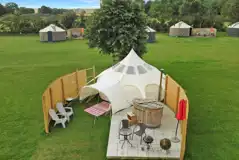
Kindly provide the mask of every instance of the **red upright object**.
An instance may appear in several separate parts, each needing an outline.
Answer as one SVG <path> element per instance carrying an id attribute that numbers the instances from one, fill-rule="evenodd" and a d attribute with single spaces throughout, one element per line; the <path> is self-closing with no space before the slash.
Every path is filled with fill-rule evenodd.
<path id="1" fill-rule="evenodd" d="M 173 137 L 171 141 L 176 143 L 180 142 L 180 139 L 177 138 L 177 134 L 179 122 L 180 120 L 184 120 L 186 117 L 186 109 L 187 101 L 183 99 L 181 99 L 178 105 L 178 110 L 176 115 L 177 121 L 178 119 L 177 123 L 175 135 L 175 137 Z"/>
<path id="2" fill-rule="evenodd" d="M 183 99 L 181 100 L 180 100 L 178 108 L 178 111 L 176 115 L 177 120 L 184 120 L 186 117 L 186 107 L 187 101 Z"/>

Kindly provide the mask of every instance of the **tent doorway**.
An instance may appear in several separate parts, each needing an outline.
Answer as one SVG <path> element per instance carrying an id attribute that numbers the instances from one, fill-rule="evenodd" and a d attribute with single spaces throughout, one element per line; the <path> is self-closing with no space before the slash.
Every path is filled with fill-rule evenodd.
<path id="1" fill-rule="evenodd" d="M 190 36 L 192 36 L 192 28 L 190 28 L 189 35 Z"/>
<path id="2" fill-rule="evenodd" d="M 52 31 L 48 31 L 48 42 L 52 42 L 53 40 L 53 38 Z"/>

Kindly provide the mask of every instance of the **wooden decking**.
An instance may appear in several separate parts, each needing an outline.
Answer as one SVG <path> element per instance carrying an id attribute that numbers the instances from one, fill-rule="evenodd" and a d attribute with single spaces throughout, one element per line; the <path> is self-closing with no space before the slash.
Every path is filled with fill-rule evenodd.
<path id="1" fill-rule="evenodd" d="M 118 135 L 119 125 L 121 120 L 127 118 L 126 114 L 132 110 L 132 108 L 129 108 L 117 113 L 118 114 L 112 115 L 112 117 L 109 136 L 108 143 L 107 153 L 106 157 L 109 159 L 119 159 L 123 158 L 132 159 L 145 159 L 166 158 L 179 159 L 180 157 L 181 142 L 177 143 L 172 143 L 172 145 L 169 154 L 165 154 L 167 153 L 161 149 L 160 144 L 160 140 L 164 138 L 169 138 L 170 140 L 175 133 L 175 130 L 177 121 L 173 112 L 166 106 L 165 105 L 163 112 L 162 124 L 160 128 L 152 129 L 147 128 L 146 130 L 146 134 L 151 136 L 154 138 L 154 142 L 152 144 L 152 148 L 154 149 L 147 151 L 146 149 L 143 151 L 141 150 L 142 146 L 146 146 L 143 141 L 142 145 L 140 145 L 140 139 L 141 138 L 136 135 L 133 136 L 133 140 L 130 139 L 130 141 L 133 145 L 133 147 L 126 143 L 123 148 L 121 150 L 121 146 L 123 142 L 119 142 Z M 181 139 L 181 134 L 180 127 L 179 125 L 178 134 L 178 138 Z M 122 135 L 119 139 L 123 139 Z"/>

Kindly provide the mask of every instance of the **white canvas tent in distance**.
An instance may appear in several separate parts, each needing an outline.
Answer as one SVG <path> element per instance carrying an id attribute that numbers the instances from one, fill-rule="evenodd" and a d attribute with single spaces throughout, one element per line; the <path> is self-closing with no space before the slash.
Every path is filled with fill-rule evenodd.
<path id="1" fill-rule="evenodd" d="M 193 28 L 191 26 L 182 21 L 179 22 L 169 28 Z"/>
<path id="2" fill-rule="evenodd" d="M 53 24 L 50 24 L 50 25 L 43 29 L 42 29 L 39 31 L 40 39 L 41 42 L 53 42 L 62 41 L 66 40 L 66 31 L 63 29 Z"/>
<path id="3" fill-rule="evenodd" d="M 48 31 L 55 32 L 65 32 L 65 30 L 53 24 L 50 24 L 50 25 L 40 30 L 39 32 L 50 32 Z"/>
<path id="4" fill-rule="evenodd" d="M 146 28 L 146 32 L 156 32 L 156 31 L 148 26 Z"/>
<path id="5" fill-rule="evenodd" d="M 145 98 L 158 99 L 161 72 L 156 68 L 148 64 L 144 61 L 137 55 L 133 49 L 132 49 L 128 55 L 121 61 L 115 65 L 109 68 L 101 73 L 96 77 L 97 81 L 96 83 L 91 85 L 85 86 L 81 89 L 80 96 L 80 101 L 90 96 L 95 95 L 99 93 L 100 97 L 104 100 L 111 102 L 112 111 L 112 115 L 113 114 L 123 109 L 130 107 L 134 98 Z M 165 81 L 165 75 L 163 74 L 161 85 L 162 90 L 160 92 L 160 100 L 164 99 Z"/>

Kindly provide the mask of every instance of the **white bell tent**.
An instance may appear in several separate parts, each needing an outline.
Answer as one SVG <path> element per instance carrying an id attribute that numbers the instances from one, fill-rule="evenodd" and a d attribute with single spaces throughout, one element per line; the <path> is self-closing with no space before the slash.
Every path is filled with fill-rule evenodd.
<path id="1" fill-rule="evenodd" d="M 111 103 L 112 110 L 112 114 L 113 114 L 123 109 L 130 107 L 134 98 L 145 98 L 158 99 L 159 93 L 159 89 L 161 72 L 156 68 L 148 64 L 144 61 L 137 55 L 133 49 L 132 49 L 128 55 L 120 62 L 104 71 L 97 76 L 97 83 L 85 86 L 81 89 L 80 97 L 80 101 L 90 96 L 95 95 L 99 93 L 101 99 L 105 100 Z M 163 74 L 161 85 L 160 100 L 164 99 L 165 79 L 165 75 Z"/>

